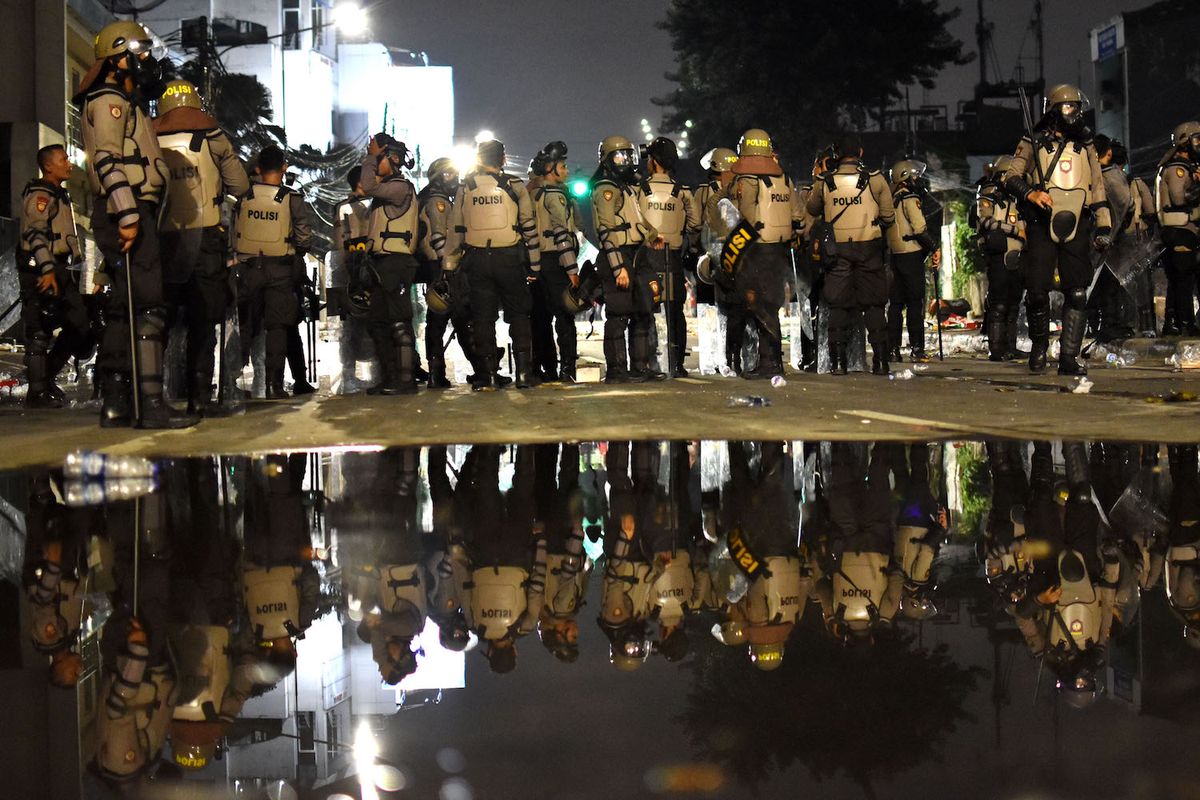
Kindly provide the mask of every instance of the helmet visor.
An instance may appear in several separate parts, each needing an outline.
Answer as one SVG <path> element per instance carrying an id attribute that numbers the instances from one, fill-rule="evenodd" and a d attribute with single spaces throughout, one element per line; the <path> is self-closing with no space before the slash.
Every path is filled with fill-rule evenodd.
<path id="1" fill-rule="evenodd" d="M 630 149 L 624 149 L 613 152 L 610 157 L 613 166 L 620 168 L 638 165 L 638 160 L 637 151 Z"/>

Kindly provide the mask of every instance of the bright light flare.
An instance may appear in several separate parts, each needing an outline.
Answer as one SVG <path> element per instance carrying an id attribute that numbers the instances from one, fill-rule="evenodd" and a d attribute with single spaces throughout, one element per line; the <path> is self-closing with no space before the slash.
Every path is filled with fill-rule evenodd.
<path id="1" fill-rule="evenodd" d="M 378 800 L 378 793 L 376 789 L 374 777 L 375 771 L 375 762 L 379 751 L 377 742 L 372 731 L 366 722 L 362 722 L 356 731 L 353 747 L 353 757 L 360 788 L 360 793 L 362 800 Z"/>
<path id="2" fill-rule="evenodd" d="M 352 37 L 360 36 L 367 32 L 369 19 L 366 10 L 356 3 L 352 2 L 339 3 L 334 7 L 332 17 L 334 26 L 343 34 Z"/>
<path id="3" fill-rule="evenodd" d="M 489 129 L 482 129 L 475 135 L 474 142 L 477 144 L 487 141 L 495 140 L 496 137 L 493 131 Z"/>
<path id="4" fill-rule="evenodd" d="M 477 160 L 476 151 L 474 147 L 467 145 L 458 145 L 453 148 L 451 155 L 451 159 L 455 169 L 464 176 L 475 168 L 477 164 Z"/>

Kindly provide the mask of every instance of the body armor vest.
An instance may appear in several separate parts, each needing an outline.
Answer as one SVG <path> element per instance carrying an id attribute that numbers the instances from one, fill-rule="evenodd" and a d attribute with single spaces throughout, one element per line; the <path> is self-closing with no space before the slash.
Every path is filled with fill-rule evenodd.
<path id="1" fill-rule="evenodd" d="M 52 652 L 67 644 L 77 634 L 81 627 L 85 600 L 81 583 L 73 578 L 63 576 L 59 582 L 55 596 L 46 604 L 30 602 L 30 634 L 35 648 L 40 652 Z"/>
<path id="2" fill-rule="evenodd" d="M 801 561 L 795 556 L 772 556 L 763 560 L 770 577 L 761 577 L 751 584 L 745 599 L 746 615 L 750 624 L 775 624 L 794 623 L 802 614 L 807 599 L 804 591 Z"/>
<path id="3" fill-rule="evenodd" d="M 413 254 L 417 248 L 418 216 L 418 202 L 413 188 L 412 197 L 406 210 L 402 212 L 392 204 L 376 199 L 371 202 L 369 224 L 370 251 L 379 254 Z M 403 180 L 408 183 L 406 179 L 394 178 L 391 180 Z"/>
<path id="4" fill-rule="evenodd" d="M 351 253 L 368 251 L 370 247 L 370 199 L 363 197 L 353 197 L 342 201 L 336 208 L 336 215 L 342 239 L 342 246 L 345 251 Z"/>
<path id="5" fill-rule="evenodd" d="M 1047 191 L 1051 196 L 1053 203 L 1050 231 L 1052 241 L 1063 243 L 1072 241 L 1076 235 L 1093 180 L 1101 177 L 1092 175 L 1086 147 L 1076 142 L 1064 141 L 1057 144 L 1054 150 L 1048 151 L 1043 147 L 1038 147 L 1036 153 L 1042 164 L 1042 172 L 1047 182 Z M 1061 146 L 1061 154 L 1057 153 Z"/>
<path id="6" fill-rule="evenodd" d="M 849 552 L 842 554 L 840 568 L 832 575 L 833 602 L 842 620 L 871 621 L 876 615 L 887 584 L 886 568 L 889 560 L 886 554 L 872 552 L 854 553 Z"/>
<path id="7" fill-rule="evenodd" d="M 290 566 L 267 568 L 248 568 L 243 575 L 243 586 L 245 603 L 253 631 L 258 641 L 265 641 L 302 634 L 299 619 L 300 598 L 296 582 L 298 569 Z"/>
<path id="8" fill-rule="evenodd" d="M 193 648 L 191 643 L 173 642 L 176 658 L 178 681 L 181 689 L 193 690 L 199 688 L 198 693 L 175 705 L 172 719 L 196 722 L 215 721 L 219 715 L 226 689 L 230 682 L 229 633 L 227 628 L 220 626 L 187 626 L 173 637 L 176 641 L 179 635 L 190 637 L 204 636 L 205 644 L 203 652 Z M 185 651 L 197 657 L 184 660 L 177 656 Z"/>
<path id="9" fill-rule="evenodd" d="M 166 167 L 162 160 L 158 143 L 149 119 L 141 109 L 115 88 L 105 88 L 91 94 L 86 102 L 82 131 L 85 151 L 90 154 L 96 153 L 94 126 L 87 118 L 89 114 L 109 114 L 110 106 L 117 108 L 126 107 L 122 153 L 118 156 L 126 178 L 136 199 L 157 202 L 161 196 L 166 180 Z M 101 196 L 105 194 L 94 159 L 89 157 L 87 169 L 90 187 L 93 193 Z"/>
<path id="10" fill-rule="evenodd" d="M 530 194 L 534 206 L 541 249 L 545 251 L 556 251 L 557 247 L 554 241 L 554 227 L 544 201 L 546 193 L 558 193 L 563 195 L 566 201 L 567 217 L 566 231 L 571 232 L 577 231 L 577 226 L 574 203 L 559 186 L 540 185 Z"/>
<path id="11" fill-rule="evenodd" d="M 1021 235 L 1025 227 L 1024 221 L 1020 218 L 1017 204 L 1006 197 L 993 197 L 993 219 L 1004 226 L 1000 230 L 1004 236 L 1004 263 L 1010 269 L 1016 269 L 1020 253 L 1024 250 L 1025 242 Z"/>
<path id="12" fill-rule="evenodd" d="M 28 183 L 22 194 L 23 204 L 31 193 L 45 193 L 48 197 L 48 204 L 53 206 L 55 213 L 50 219 L 50 253 L 57 259 L 70 258 L 76 260 L 82 259 L 82 251 L 80 247 L 70 199 L 66 191 L 51 184 L 39 180 Z M 22 241 L 27 230 L 22 219 Z"/>
<path id="13" fill-rule="evenodd" d="M 1050 644 L 1054 645 L 1067 643 L 1066 637 L 1068 633 L 1081 650 L 1088 645 L 1098 643 L 1100 630 L 1100 603 L 1094 586 L 1086 573 L 1078 581 L 1069 581 L 1060 578 L 1062 593 L 1055 610 L 1061 619 L 1061 625 L 1057 619 L 1051 626 Z M 1057 557 L 1060 565 L 1069 552 L 1065 551 Z M 1074 555 L 1082 560 L 1082 556 L 1077 553 Z"/>
<path id="14" fill-rule="evenodd" d="M 511 178 L 506 175 L 496 176 L 483 171 L 469 176 L 464 182 L 462 217 L 466 228 L 464 240 L 469 247 L 515 247 L 520 241 L 518 226 L 518 206 L 516 193 L 509 184 Z"/>
<path id="15" fill-rule="evenodd" d="M 907 580 L 916 584 L 923 585 L 929 581 L 932 563 L 934 558 L 934 548 L 925 540 L 930 529 L 914 526 L 900 526 L 897 531 L 894 549 L 894 560 L 899 565 Z"/>
<path id="16" fill-rule="evenodd" d="M 585 590 L 587 578 L 587 567 L 584 555 L 547 554 L 547 590 L 544 597 L 544 609 L 553 615 L 561 617 L 568 616 L 577 610 Z"/>
<path id="17" fill-rule="evenodd" d="M 291 191 L 286 187 L 253 182 L 249 193 L 238 202 L 235 223 L 235 251 L 242 257 L 281 257 L 293 255 L 295 251 L 291 241 L 292 233 L 292 222 L 290 200 Z"/>
<path id="18" fill-rule="evenodd" d="M 137 777 L 158 754 L 166 738 L 172 716 L 172 710 L 169 701 L 175 682 L 165 670 L 149 670 L 128 703 L 125 712 L 111 719 L 108 710 L 102 707 L 97 714 L 97 742 L 96 763 L 102 776 L 121 782 Z M 112 675 L 105 680 L 101 696 L 108 696 L 118 676 Z"/>
<path id="19" fill-rule="evenodd" d="M 832 226 L 836 241 L 840 243 L 872 241 L 880 238 L 879 208 L 869 185 L 869 177 L 866 171 L 857 171 L 850 173 L 834 173 L 833 180 L 835 185 L 832 189 L 826 184 L 824 195 L 824 218 Z"/>
<path id="20" fill-rule="evenodd" d="M 671 562 L 655 580 L 652 586 L 652 599 L 659 612 L 659 619 L 664 625 L 675 625 L 681 623 L 685 614 L 689 610 L 694 586 L 694 581 L 689 554 L 681 551 L 677 553 Z"/>
<path id="21" fill-rule="evenodd" d="M 606 572 L 602 589 L 601 612 L 602 619 L 608 624 L 620 624 L 633 620 L 643 619 L 649 611 L 650 577 L 651 568 L 647 563 L 621 560 L 615 563 L 610 562 Z"/>
<path id="22" fill-rule="evenodd" d="M 1142 205 L 1142 195 L 1138 184 L 1140 179 L 1134 178 L 1129 181 L 1130 191 L 1130 209 L 1128 222 L 1124 229 L 1127 234 L 1134 234 L 1138 233 L 1144 229 L 1144 222 L 1141 217 L 1146 212 Z"/>
<path id="23" fill-rule="evenodd" d="M 684 240 L 683 236 L 686 225 L 686 212 L 681 195 L 683 187 L 672 180 L 658 180 L 652 179 L 642 183 L 642 191 L 639 199 L 641 214 L 646 223 L 656 229 L 666 242 L 669 248 L 677 250 L 682 248 Z"/>
<path id="24" fill-rule="evenodd" d="M 423 259 L 431 262 L 436 261 L 439 257 L 437 250 L 434 246 L 432 240 L 435 233 L 429 210 L 432 203 L 443 203 L 443 211 L 441 215 L 443 220 L 443 226 L 448 223 L 449 212 L 452 206 L 452 200 L 445 194 L 431 190 L 427 187 L 428 194 L 419 199 L 418 228 L 420 239 L 418 246 L 418 252 Z M 444 241 L 446 233 L 444 226 L 441 235 Z"/>
<path id="25" fill-rule="evenodd" d="M 528 577 L 526 570 L 516 567 L 502 566 L 478 569 L 473 572 L 473 586 L 471 600 L 472 618 L 476 627 L 482 629 L 482 638 L 496 640 L 504 638 L 510 629 L 522 616 L 526 608 L 525 584 Z"/>
<path id="26" fill-rule="evenodd" d="M 908 208 L 914 201 L 919 211 L 919 198 L 914 194 L 903 189 L 894 196 L 895 210 L 895 223 L 887 229 L 886 236 L 890 252 L 897 254 L 915 253 L 922 250 L 922 246 L 915 240 L 915 230 L 907 214 Z"/>
<path id="27" fill-rule="evenodd" d="M 618 201 L 614 210 L 615 226 L 609 231 L 608 238 L 614 246 L 637 245 L 644 241 L 645 227 L 641 218 L 640 202 L 639 198 L 640 190 L 635 186 L 622 186 L 610 180 L 604 180 L 596 183 L 596 188 L 605 187 L 602 191 L 612 191 Z"/>
<path id="28" fill-rule="evenodd" d="M 1193 611 L 1200 607 L 1200 594 L 1197 590 L 1197 564 L 1200 560 L 1200 549 L 1195 545 L 1171 546 L 1167 551 L 1165 576 L 1166 594 L 1173 608 L 1182 611 Z"/>
<path id="29" fill-rule="evenodd" d="M 379 606 L 386 613 L 403 613 L 413 608 L 422 618 L 426 615 L 427 597 L 427 588 L 419 565 L 414 564 L 406 565 L 388 565 L 380 568 L 379 577 Z"/>
<path id="30" fill-rule="evenodd" d="M 220 206 L 223 188 L 223 182 L 219 168 L 211 152 L 205 131 L 162 134 L 158 139 L 168 171 L 167 197 L 165 213 L 161 225 L 162 230 L 173 231 L 213 227 L 220 224 Z"/>
<path id="31" fill-rule="evenodd" d="M 740 208 L 748 221 L 752 224 L 759 233 L 759 241 L 765 244 L 785 242 L 790 240 L 793 234 L 792 223 L 792 198 L 793 188 L 786 176 L 764 176 L 741 177 L 737 180 L 755 180 L 759 186 L 755 205 L 750 208 Z"/>

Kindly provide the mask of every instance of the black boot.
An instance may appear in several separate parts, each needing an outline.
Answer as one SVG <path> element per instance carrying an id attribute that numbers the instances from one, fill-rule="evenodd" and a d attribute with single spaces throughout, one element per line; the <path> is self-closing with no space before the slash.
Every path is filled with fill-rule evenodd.
<path id="1" fill-rule="evenodd" d="M 879 347 L 872 347 L 872 374 L 877 375 L 888 375 L 890 372 L 887 349 L 881 346 Z"/>
<path id="2" fill-rule="evenodd" d="M 47 358 L 47 392 L 61 405 L 66 405 L 66 396 L 64 392 L 57 384 L 57 378 L 70 359 L 72 347 L 68 346 L 67 340 L 61 332 Z M 80 380 L 82 375 L 77 375 L 77 384 Z"/>
<path id="3" fill-rule="evenodd" d="M 1008 308 L 1005 320 L 1005 357 L 1010 360 L 1023 360 L 1030 354 L 1026 351 L 1020 350 L 1017 345 L 1018 331 L 1019 306 Z"/>
<path id="4" fill-rule="evenodd" d="M 1081 376 L 1087 374 L 1087 366 L 1078 359 L 1081 349 L 1087 323 L 1087 311 L 1075 308 L 1064 308 L 1062 331 L 1060 337 L 1060 349 L 1058 375 Z"/>
<path id="5" fill-rule="evenodd" d="M 577 343 L 569 340 L 565 341 L 560 339 L 559 354 L 559 373 L 561 382 L 568 385 L 577 383 L 577 374 L 576 370 L 577 358 Z"/>
<path id="6" fill-rule="evenodd" d="M 831 343 L 829 347 L 830 365 L 830 374 L 837 375 L 847 375 L 847 346 L 843 343 Z"/>
<path id="7" fill-rule="evenodd" d="M 428 374 L 427 387 L 430 389 L 446 389 L 452 386 L 451 382 L 447 379 L 444 357 L 430 355 L 428 359 Z"/>
<path id="8" fill-rule="evenodd" d="M 267 371 L 265 398 L 268 400 L 276 400 L 289 398 L 289 396 L 284 387 L 284 367 L 278 367 Z"/>
<path id="9" fill-rule="evenodd" d="M 1049 312 L 1048 307 L 1036 308 L 1028 304 L 1027 311 L 1030 335 L 1032 344 L 1028 363 L 1030 372 L 1034 374 L 1040 374 L 1045 371 L 1047 363 Z"/>
<path id="10" fill-rule="evenodd" d="M 397 395 L 414 394 L 418 393 L 417 374 L 417 357 L 414 338 L 408 322 L 394 322 L 391 327 L 389 341 L 385 342 L 385 346 L 390 346 L 390 358 L 393 368 L 389 380 L 385 380 L 379 393 L 388 396 Z"/>
<path id="11" fill-rule="evenodd" d="M 670 378 L 686 378 L 689 374 L 684 366 L 685 350 L 683 346 L 679 345 L 670 345 L 670 359 L 671 365 Z"/>
<path id="12" fill-rule="evenodd" d="M 481 355 L 476 366 L 476 376 L 471 385 L 473 391 L 495 391 L 498 387 L 497 380 L 498 376 L 496 356 L 497 350 L 493 349 L 491 353 L 491 358 Z M 481 352 L 488 348 L 480 348 Z"/>
<path id="13" fill-rule="evenodd" d="M 211 415 L 216 409 L 216 405 L 212 399 L 212 382 L 210 377 L 202 374 L 192 374 L 190 378 L 187 410 L 189 414 L 195 414 L 202 417 Z"/>
<path id="14" fill-rule="evenodd" d="M 129 375 L 124 373 L 110 372 L 105 372 L 101 377 L 102 406 L 100 416 L 100 424 L 101 428 L 128 427 L 131 423 L 131 393 L 132 383 Z"/>
<path id="15" fill-rule="evenodd" d="M 532 373 L 532 353 L 525 351 L 515 351 L 514 355 L 516 375 L 516 387 L 519 389 L 530 389 L 537 385 L 534 377 Z"/>
<path id="16" fill-rule="evenodd" d="M 25 362 L 28 386 L 24 407 L 34 409 L 61 408 L 63 403 L 49 389 L 50 383 L 47 372 L 48 362 L 47 355 L 43 352 L 33 353 L 26 351 Z"/>
<path id="17" fill-rule="evenodd" d="M 1156 322 L 1155 312 L 1153 308 L 1143 308 L 1138 311 L 1139 321 L 1139 332 L 1143 335 L 1154 339 L 1157 327 Z"/>
<path id="18" fill-rule="evenodd" d="M 888 353 L 888 357 L 890 361 L 898 362 L 902 361 L 901 348 L 898 344 L 891 347 Z"/>
<path id="19" fill-rule="evenodd" d="M 640 324 L 635 323 L 631 338 L 631 359 L 630 380 L 634 382 L 657 381 L 665 380 L 667 376 L 652 365 L 653 356 L 651 330 L 644 321 Z"/>
<path id="20" fill-rule="evenodd" d="M 988 310 L 987 321 L 987 334 L 989 353 L 989 360 L 993 362 L 1001 362 L 1007 358 L 1008 345 L 1006 333 L 1007 315 L 1007 307 L 997 306 Z"/>
<path id="21" fill-rule="evenodd" d="M 626 383 L 630 380 L 625 332 L 625 326 L 620 326 L 620 331 L 615 324 L 611 329 L 606 323 L 605 336 L 603 347 L 606 365 L 604 383 L 617 384 Z"/>
<path id="22" fill-rule="evenodd" d="M 140 420 L 134 420 L 135 427 L 146 429 L 180 429 L 194 426 L 200 421 L 197 416 L 176 411 L 163 397 L 163 354 L 164 344 L 161 337 L 162 323 L 151 314 L 144 314 L 138 323 L 137 349 L 138 386 L 134 389 L 140 393 Z"/>

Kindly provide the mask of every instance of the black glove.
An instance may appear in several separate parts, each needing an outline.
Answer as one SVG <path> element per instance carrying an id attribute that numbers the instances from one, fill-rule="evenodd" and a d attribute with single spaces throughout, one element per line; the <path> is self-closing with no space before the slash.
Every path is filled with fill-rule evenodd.
<path id="1" fill-rule="evenodd" d="M 1113 242 L 1110 228 L 1100 228 L 1094 238 L 1094 245 L 1098 251 L 1102 252 L 1108 249 L 1112 246 Z"/>

